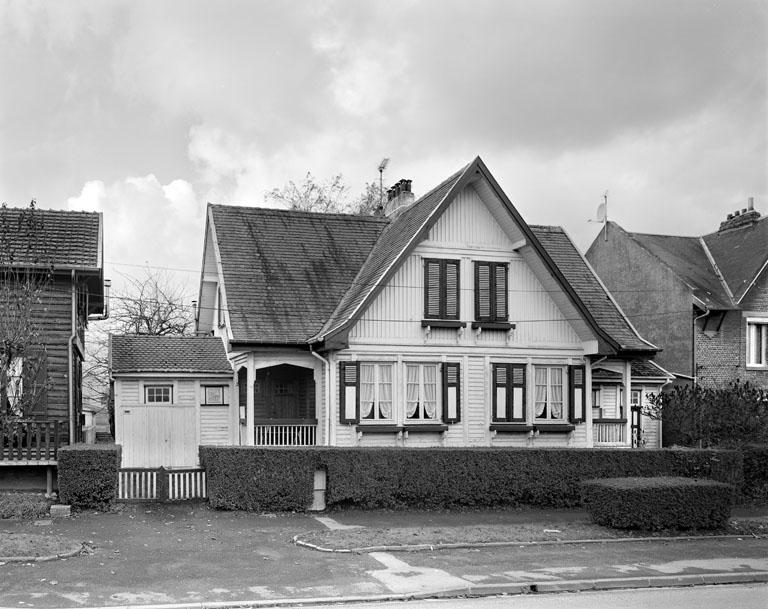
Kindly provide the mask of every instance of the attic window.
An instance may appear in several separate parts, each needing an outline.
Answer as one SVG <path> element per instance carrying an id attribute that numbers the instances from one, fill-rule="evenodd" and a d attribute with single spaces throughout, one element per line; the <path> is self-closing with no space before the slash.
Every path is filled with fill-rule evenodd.
<path id="1" fill-rule="evenodd" d="M 479 262 L 475 263 L 475 319 L 479 322 L 506 322 L 508 318 L 508 303 L 507 290 L 508 264 L 499 262 Z"/>
<path id="2" fill-rule="evenodd" d="M 424 264 L 424 319 L 459 320 L 460 285 L 460 260 L 434 259 L 425 259 Z"/>

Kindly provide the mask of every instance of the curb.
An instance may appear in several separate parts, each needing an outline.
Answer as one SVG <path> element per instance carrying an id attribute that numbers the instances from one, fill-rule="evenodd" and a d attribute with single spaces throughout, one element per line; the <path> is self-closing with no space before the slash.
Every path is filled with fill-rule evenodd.
<path id="1" fill-rule="evenodd" d="M 408 601 L 456 598 L 476 598 L 496 596 L 507 596 L 523 594 L 545 594 L 567 592 L 649 588 L 684 587 L 700 585 L 716 585 L 762 583 L 768 583 L 768 571 L 757 571 L 753 572 L 718 573 L 674 576 L 640 577 L 561 581 L 519 582 L 504 584 L 481 584 L 455 589 L 421 593 L 389 594 L 364 596 L 326 597 L 316 597 L 289 599 L 269 599 L 168 604 L 126 605 L 124 609 L 253 609 L 275 607 L 293 607 L 309 605 L 341 605 L 350 603 Z M 89 609 L 115 609 L 114 606 L 89 607 Z"/>
<path id="2" fill-rule="evenodd" d="M 321 546 L 299 539 L 302 534 L 296 534 L 291 541 L 296 545 L 320 552 L 331 553 L 355 553 L 359 554 L 373 552 L 408 552 L 431 551 L 451 549 L 476 549 L 481 548 L 539 546 L 568 545 L 635 542 L 650 542 L 659 541 L 663 542 L 723 539 L 749 539 L 753 537 L 742 535 L 710 535 L 663 537 L 628 537 L 597 539 L 572 540 L 512 541 L 465 543 L 430 544 L 390 545 L 372 546 L 353 548 L 329 548 Z"/>
<path id="3" fill-rule="evenodd" d="M 81 542 L 76 549 L 69 551 L 53 555 L 41 556 L 26 556 L 4 557 L 0 557 L 0 562 L 47 562 L 66 558 L 70 558 L 80 554 L 84 550 L 84 546 Z"/>

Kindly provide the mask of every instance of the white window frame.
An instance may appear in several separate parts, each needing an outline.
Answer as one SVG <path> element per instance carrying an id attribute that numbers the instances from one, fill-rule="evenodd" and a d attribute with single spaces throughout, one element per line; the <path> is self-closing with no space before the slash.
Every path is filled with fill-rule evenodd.
<path id="1" fill-rule="evenodd" d="M 221 407 L 225 407 L 229 405 L 228 397 L 228 385 L 216 383 L 205 383 L 201 385 L 201 405 L 206 406 Z M 208 402 L 208 389 L 221 389 L 221 402 Z"/>
<path id="2" fill-rule="evenodd" d="M 403 414 L 405 424 L 414 423 L 442 423 L 442 380 L 440 364 L 435 362 L 405 362 L 403 367 L 404 375 L 403 383 L 405 390 L 404 397 L 405 411 Z M 435 371 L 435 382 L 434 401 L 435 409 L 433 418 L 428 418 L 426 415 L 425 395 L 425 374 L 424 372 L 426 367 L 433 367 Z M 409 411 L 414 400 L 409 400 L 409 395 L 408 390 L 410 385 L 417 385 L 417 394 L 415 416 L 409 416 Z M 410 383 L 408 371 L 410 367 L 417 367 L 419 371 L 417 383 Z"/>
<path id="3" fill-rule="evenodd" d="M 391 362 L 381 362 L 359 361 L 360 419 L 360 424 L 383 423 L 392 423 L 395 419 L 395 398 L 394 394 L 395 384 L 395 364 Z M 371 407 L 370 416 L 365 416 L 366 406 L 363 399 L 367 397 L 367 391 L 364 387 L 367 376 L 363 368 L 370 366 L 373 370 L 373 398 Z M 386 401 L 382 400 L 382 388 L 389 384 L 389 405 L 390 413 L 388 417 L 383 415 L 381 411 L 381 404 Z M 382 368 L 389 368 L 389 383 L 383 381 Z"/>
<path id="4" fill-rule="evenodd" d="M 533 374 L 533 388 L 534 390 L 532 398 L 533 410 L 533 419 L 535 423 L 556 422 L 564 422 L 568 421 L 568 404 L 567 400 L 568 386 L 567 380 L 568 374 L 568 370 L 566 366 L 552 365 L 543 365 L 535 364 Z M 552 416 L 551 401 L 552 389 L 555 385 L 552 384 L 552 370 L 559 370 L 561 381 L 560 385 L 561 393 L 561 417 L 556 417 Z M 541 402 L 537 400 L 539 384 L 537 382 L 537 371 L 546 369 L 546 392 L 544 404 L 546 416 L 537 416 L 538 407 Z"/>
<path id="5" fill-rule="evenodd" d="M 602 390 L 601 386 L 597 386 L 593 385 L 591 390 L 592 404 L 592 415 L 593 419 L 598 418 L 602 418 Z"/>
<path id="6" fill-rule="evenodd" d="M 745 360 L 747 369 L 768 369 L 768 318 L 747 317 L 746 322 L 746 358 Z M 755 349 L 754 342 L 756 336 L 760 335 L 759 351 Z"/>
<path id="7" fill-rule="evenodd" d="M 143 403 L 147 405 L 174 405 L 174 398 L 175 388 L 174 383 L 162 382 L 157 382 L 155 383 L 147 383 L 143 384 Z M 161 400 L 149 400 L 149 389 L 168 388 L 169 390 L 169 401 Z"/>

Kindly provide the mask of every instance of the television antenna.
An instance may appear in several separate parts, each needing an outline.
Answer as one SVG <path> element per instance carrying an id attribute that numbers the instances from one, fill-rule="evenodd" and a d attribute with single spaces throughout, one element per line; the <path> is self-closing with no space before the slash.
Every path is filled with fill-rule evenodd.
<path id="1" fill-rule="evenodd" d="M 383 206 L 383 173 L 386 168 L 388 164 L 390 159 L 385 157 L 383 158 L 378 167 L 378 170 L 380 174 L 380 205 Z"/>

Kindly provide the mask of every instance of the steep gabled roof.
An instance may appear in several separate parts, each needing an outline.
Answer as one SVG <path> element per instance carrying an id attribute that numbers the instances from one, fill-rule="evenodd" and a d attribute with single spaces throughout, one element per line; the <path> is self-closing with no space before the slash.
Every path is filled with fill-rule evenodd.
<path id="1" fill-rule="evenodd" d="M 349 291 L 354 279 L 388 222 L 382 218 L 350 215 L 314 213 L 263 208 L 210 205 L 210 221 L 214 224 L 226 292 L 228 313 L 234 342 L 285 343 L 305 343 L 320 330 L 344 295 Z"/>
<path id="2" fill-rule="evenodd" d="M 764 217 L 751 225 L 705 235 L 702 239 L 710 251 L 725 281 L 730 289 L 736 303 L 740 302 L 759 274 L 766 266 L 768 259 L 768 217 Z"/>
<path id="3" fill-rule="evenodd" d="M 598 326 L 618 342 L 623 350 L 632 351 L 653 351 L 657 350 L 654 346 L 642 339 L 604 287 L 564 230 L 560 227 L 531 225 L 530 228 L 540 243 L 552 259 Z"/>
<path id="4" fill-rule="evenodd" d="M 52 266 L 59 269 L 80 269 L 97 270 L 102 268 L 102 233 L 101 214 L 89 212 L 20 208 L 0 208 L 0 265 L 20 267 L 35 266 Z"/>
<path id="5" fill-rule="evenodd" d="M 217 337 L 177 336 L 153 336 L 145 335 L 135 336 L 115 335 L 110 337 L 110 369 L 112 374 L 139 373 L 226 373 L 232 372 L 222 340 Z"/>
<path id="6" fill-rule="evenodd" d="M 699 238 L 695 237 L 672 236 L 637 233 L 629 233 L 634 240 L 664 263 L 692 288 L 694 296 L 709 308 L 718 309 L 728 309 L 733 308 L 730 297 L 717 275 Z"/>

